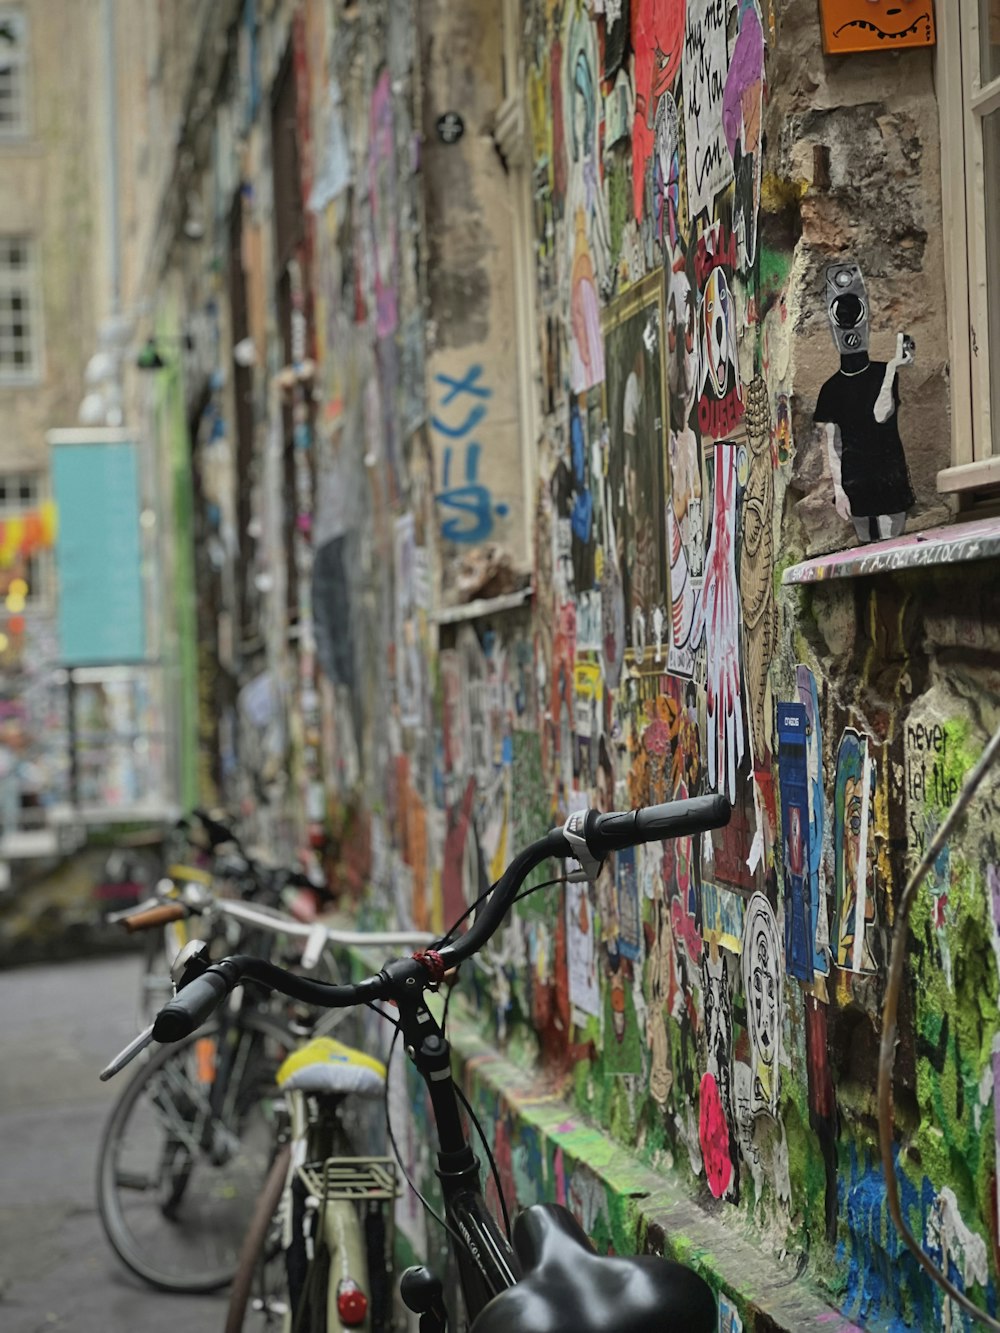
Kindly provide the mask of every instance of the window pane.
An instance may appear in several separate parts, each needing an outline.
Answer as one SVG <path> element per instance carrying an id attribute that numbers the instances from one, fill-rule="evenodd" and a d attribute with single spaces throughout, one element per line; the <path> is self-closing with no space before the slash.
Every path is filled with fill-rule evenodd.
<path id="1" fill-rule="evenodd" d="M 1000 0 L 979 0 L 979 15 L 981 62 L 981 86 L 985 86 L 1000 76 Z"/>
<path id="2" fill-rule="evenodd" d="M 35 370 L 37 327 L 36 312 L 32 301 L 33 267 L 33 253 L 30 239 L 22 236 L 0 237 L 0 383 L 6 377 L 21 382 Z"/>
<path id="3" fill-rule="evenodd" d="M 983 118 L 984 178 L 986 238 L 987 249 L 988 335 L 990 364 L 993 453 L 1000 453 L 1000 110 Z"/>

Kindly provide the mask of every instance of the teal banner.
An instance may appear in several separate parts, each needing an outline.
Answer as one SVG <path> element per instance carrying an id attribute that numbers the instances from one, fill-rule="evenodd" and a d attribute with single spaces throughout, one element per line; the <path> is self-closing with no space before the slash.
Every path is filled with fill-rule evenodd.
<path id="1" fill-rule="evenodd" d="M 92 441 L 51 442 L 52 488 L 58 511 L 57 565 L 58 581 L 58 635 L 61 661 L 68 666 L 101 665 L 142 662 L 147 654 L 141 560 L 140 505 L 137 445 L 126 441 L 103 441 L 98 438 Z"/>

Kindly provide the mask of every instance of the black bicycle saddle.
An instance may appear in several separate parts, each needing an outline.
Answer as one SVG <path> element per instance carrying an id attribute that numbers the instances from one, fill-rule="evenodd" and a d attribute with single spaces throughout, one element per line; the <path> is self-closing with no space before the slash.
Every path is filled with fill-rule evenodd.
<path id="1" fill-rule="evenodd" d="M 542 1204 L 530 1207 L 517 1217 L 513 1230 L 513 1247 L 525 1274 L 516 1285 L 495 1297 L 472 1324 L 471 1333 L 611 1333 L 716 1333 L 717 1307 L 711 1288 L 697 1274 L 681 1265 L 655 1256 L 624 1258 L 598 1255 L 570 1211 L 558 1205 Z"/>

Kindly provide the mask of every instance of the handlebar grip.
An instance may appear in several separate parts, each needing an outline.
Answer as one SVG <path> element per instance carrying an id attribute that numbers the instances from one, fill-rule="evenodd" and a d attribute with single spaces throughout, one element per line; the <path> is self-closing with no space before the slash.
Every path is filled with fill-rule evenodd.
<path id="1" fill-rule="evenodd" d="M 586 822 L 584 834 L 589 850 L 601 859 L 609 852 L 638 844 L 695 835 L 728 824 L 731 816 L 731 806 L 725 795 L 717 794 L 666 803 L 622 813 L 593 814 Z"/>
<path id="2" fill-rule="evenodd" d="M 127 932 L 132 933 L 151 928 L 184 918 L 188 915 L 188 909 L 181 903 L 167 903 L 135 914 L 122 920 Z"/>
<path id="3" fill-rule="evenodd" d="M 154 1022 L 152 1032 L 155 1040 L 164 1044 L 177 1041 L 193 1032 L 207 1020 L 231 988 L 231 983 L 224 973 L 213 966 L 183 987 L 159 1012 Z"/>

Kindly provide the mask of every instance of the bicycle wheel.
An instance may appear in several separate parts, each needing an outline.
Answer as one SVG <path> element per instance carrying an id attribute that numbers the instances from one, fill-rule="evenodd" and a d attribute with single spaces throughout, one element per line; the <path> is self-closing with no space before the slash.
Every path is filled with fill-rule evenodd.
<path id="1" fill-rule="evenodd" d="M 206 1292 L 228 1284 L 235 1271 L 248 1212 L 260 1190 L 273 1159 L 283 1100 L 274 1082 L 274 1072 L 295 1041 L 277 1020 L 250 1011 L 223 1028 L 217 1020 L 180 1042 L 160 1049 L 137 1073 L 111 1111 L 99 1152 L 97 1175 L 99 1213 L 106 1236 L 120 1259 L 135 1273 L 153 1286 L 172 1291 Z M 214 1088 L 216 1070 L 229 1068 L 225 1088 Z"/>
<path id="2" fill-rule="evenodd" d="M 231 1286 L 224 1333 L 241 1333 L 248 1306 L 255 1301 L 261 1317 L 258 1328 L 280 1328 L 287 1305 L 283 1247 L 281 1205 L 291 1158 L 291 1144 L 283 1146 L 276 1157 L 257 1201 L 240 1253 L 237 1268 Z"/>

